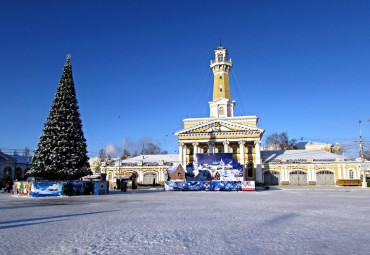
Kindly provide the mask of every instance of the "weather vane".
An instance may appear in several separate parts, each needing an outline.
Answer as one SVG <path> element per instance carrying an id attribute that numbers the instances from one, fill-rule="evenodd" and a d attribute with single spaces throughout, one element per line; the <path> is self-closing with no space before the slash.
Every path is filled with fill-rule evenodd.
<path id="1" fill-rule="evenodd" d="M 71 57 L 71 54 L 69 52 L 66 56 L 66 58 L 68 61 Z"/>

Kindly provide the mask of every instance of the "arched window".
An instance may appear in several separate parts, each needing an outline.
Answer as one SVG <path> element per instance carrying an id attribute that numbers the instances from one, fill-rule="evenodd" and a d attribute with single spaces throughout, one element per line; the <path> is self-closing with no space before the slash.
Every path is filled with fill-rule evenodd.
<path id="1" fill-rule="evenodd" d="M 353 170 L 349 170 L 349 179 L 354 179 L 354 171 Z"/>
<path id="2" fill-rule="evenodd" d="M 233 153 L 237 153 L 237 146 L 235 145 L 233 146 L 232 147 L 232 151 Z"/>
<path id="3" fill-rule="evenodd" d="M 18 166 L 15 170 L 14 176 L 15 177 L 13 178 L 18 180 L 22 178 L 22 172 L 21 168 L 18 168 Z"/>
<path id="4" fill-rule="evenodd" d="M 10 167 L 6 167 L 3 171 L 4 175 L 4 178 L 9 177 L 7 176 L 11 175 L 12 169 Z"/>
<path id="5" fill-rule="evenodd" d="M 113 176 L 113 174 L 114 173 L 110 172 L 108 174 L 108 180 L 112 180 Z"/>
<path id="6" fill-rule="evenodd" d="M 223 147 L 222 146 L 218 146 L 217 149 L 218 154 L 219 153 L 223 153 Z"/>
<path id="7" fill-rule="evenodd" d="M 203 152 L 204 153 L 208 153 L 208 146 L 207 148 L 206 146 L 202 148 Z"/>

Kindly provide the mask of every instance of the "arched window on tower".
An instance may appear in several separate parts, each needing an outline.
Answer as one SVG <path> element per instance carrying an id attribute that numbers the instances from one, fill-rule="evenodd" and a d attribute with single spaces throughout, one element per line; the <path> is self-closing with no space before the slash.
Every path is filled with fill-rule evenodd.
<path id="1" fill-rule="evenodd" d="M 222 85 L 220 85 L 220 92 L 224 91 L 222 89 Z"/>
<path id="2" fill-rule="evenodd" d="M 218 154 L 219 153 L 223 153 L 223 147 L 222 146 L 218 146 L 217 149 Z"/>

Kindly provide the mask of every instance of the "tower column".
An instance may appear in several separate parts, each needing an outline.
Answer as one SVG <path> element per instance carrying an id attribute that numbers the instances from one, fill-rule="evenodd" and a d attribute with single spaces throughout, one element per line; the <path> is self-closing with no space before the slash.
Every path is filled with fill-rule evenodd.
<path id="1" fill-rule="evenodd" d="M 240 160 L 240 164 L 244 165 L 243 166 L 244 169 L 245 158 L 244 147 L 245 141 L 243 140 L 239 140 L 241 141 L 238 141 L 239 146 L 240 146 L 239 150 L 240 150 L 239 156 Z"/>
<path id="2" fill-rule="evenodd" d="M 183 160 L 183 143 L 181 142 L 178 143 L 179 149 L 179 163 L 182 164 Z"/>
<path id="3" fill-rule="evenodd" d="M 209 141 L 208 143 L 209 149 L 209 153 L 214 153 L 214 142 L 213 141 Z"/>
<path id="4" fill-rule="evenodd" d="M 194 150 L 194 157 L 198 152 L 198 147 L 199 143 L 198 142 L 194 142 L 192 143 Z"/>
<path id="5" fill-rule="evenodd" d="M 227 140 L 223 141 L 224 148 L 224 152 L 227 153 L 229 152 L 229 142 L 230 141 Z"/>
<path id="6" fill-rule="evenodd" d="M 256 180 L 259 182 L 263 182 L 262 177 L 262 165 L 261 156 L 260 147 L 261 141 L 255 141 L 254 144 L 255 144 L 256 162 Z"/>
<path id="7" fill-rule="evenodd" d="M 182 165 L 186 170 L 187 158 L 187 150 L 186 152 L 187 148 L 187 146 L 185 143 L 183 146 L 183 158 Z"/>

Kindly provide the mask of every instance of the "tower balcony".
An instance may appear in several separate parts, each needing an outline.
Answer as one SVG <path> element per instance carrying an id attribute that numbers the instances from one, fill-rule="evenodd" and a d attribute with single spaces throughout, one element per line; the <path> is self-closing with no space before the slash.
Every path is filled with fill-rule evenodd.
<path id="1" fill-rule="evenodd" d="M 222 61 L 214 60 L 209 61 L 211 62 L 211 63 L 210 67 L 212 68 L 213 66 L 218 65 L 225 65 L 232 66 L 232 59 L 230 58 L 228 59 L 226 59 Z"/>

